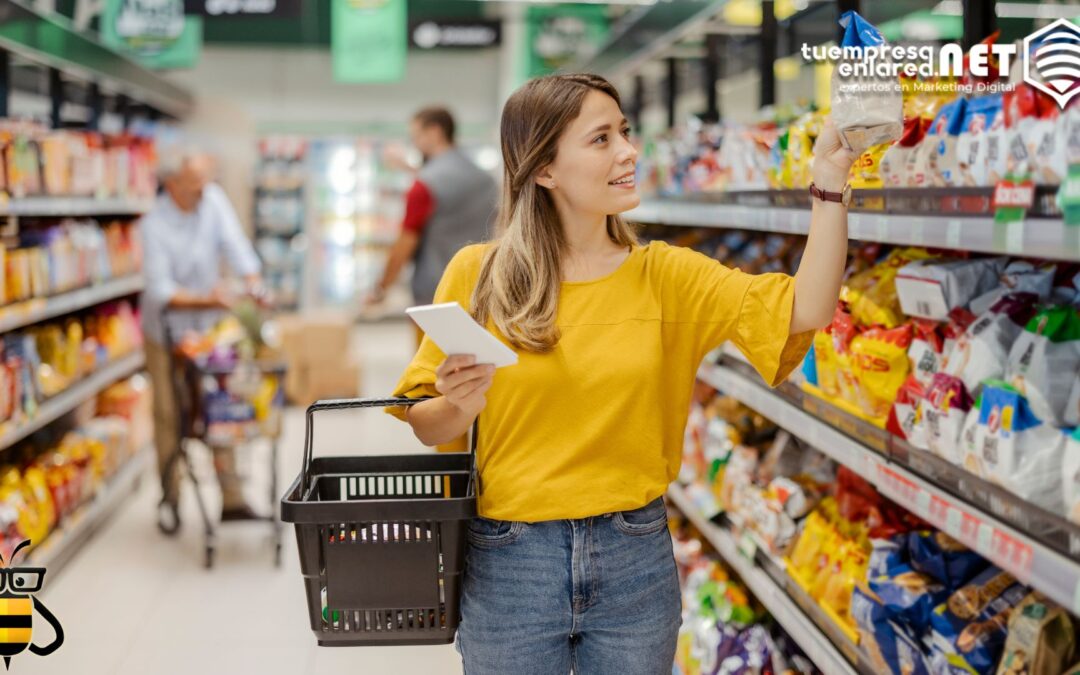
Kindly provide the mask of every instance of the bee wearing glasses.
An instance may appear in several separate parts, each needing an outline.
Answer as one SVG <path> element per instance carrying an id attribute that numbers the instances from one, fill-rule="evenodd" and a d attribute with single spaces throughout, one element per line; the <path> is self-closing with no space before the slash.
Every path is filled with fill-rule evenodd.
<path id="1" fill-rule="evenodd" d="M 0 568 L 0 654 L 4 660 L 6 668 L 10 667 L 11 657 L 28 648 L 30 652 L 40 656 L 47 656 L 60 647 L 64 640 L 64 633 L 59 622 L 40 600 L 31 596 L 42 588 L 45 568 L 11 566 L 18 551 L 31 544 L 30 540 L 25 540 L 14 549 L 6 565 Z M 31 643 L 32 615 L 35 608 L 52 627 L 56 636 L 51 644 L 41 648 Z M 0 555 L 0 565 L 5 563 Z"/>

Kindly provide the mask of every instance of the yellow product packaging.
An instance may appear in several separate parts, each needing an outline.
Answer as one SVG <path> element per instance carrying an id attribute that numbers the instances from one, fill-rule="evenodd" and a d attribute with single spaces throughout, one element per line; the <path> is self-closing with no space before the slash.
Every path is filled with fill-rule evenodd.
<path id="1" fill-rule="evenodd" d="M 80 374 L 80 353 L 83 340 L 83 330 L 81 324 L 75 320 L 71 320 L 67 323 L 66 332 L 66 338 L 63 345 L 63 351 L 61 357 L 61 373 L 70 378 L 77 378 Z"/>
<path id="2" fill-rule="evenodd" d="M 18 301 L 28 299 L 30 290 L 30 281 L 29 258 L 25 249 L 14 249 L 6 256 L 5 275 L 9 301 Z"/>
<path id="3" fill-rule="evenodd" d="M 842 623 L 854 630 L 856 625 L 850 611 L 851 599 L 856 583 L 866 578 L 868 563 L 868 556 L 865 550 L 855 542 L 851 542 L 848 555 L 840 559 L 840 570 L 827 582 L 821 598 L 821 604 L 833 610 Z"/>
<path id="4" fill-rule="evenodd" d="M 850 349 L 856 388 L 857 404 L 866 415 L 875 418 L 886 418 L 899 390 L 908 375 L 910 364 L 907 353 L 912 337 L 912 327 L 909 322 L 893 329 L 875 327 L 864 331 L 852 340 Z"/>
<path id="5" fill-rule="evenodd" d="M 29 292 L 31 297 L 45 297 L 52 292 L 49 281 L 50 277 L 49 270 L 49 259 L 45 250 L 39 246 L 28 249 L 29 267 Z"/>
<path id="6" fill-rule="evenodd" d="M 835 397 L 839 396 L 838 371 L 837 355 L 834 348 L 831 334 L 825 330 L 819 330 L 814 337 L 814 359 L 816 367 L 818 386 L 826 396 Z"/>
<path id="7" fill-rule="evenodd" d="M 24 484 L 31 499 L 30 506 L 37 511 L 42 523 L 47 530 L 51 530 L 56 525 L 57 515 L 51 493 L 48 488 L 47 478 L 44 471 L 40 467 L 30 466 L 24 473 L 23 478 Z"/>
<path id="8" fill-rule="evenodd" d="M 828 524 L 818 511 L 814 511 L 804 520 L 803 530 L 790 554 L 789 565 L 793 572 L 804 580 L 808 578 L 813 569 L 823 541 L 827 532 Z"/>
<path id="9" fill-rule="evenodd" d="M 907 318 L 902 314 L 895 284 L 895 278 L 900 268 L 914 260 L 927 259 L 932 256 L 924 249 L 914 248 L 894 249 L 884 260 L 865 271 L 854 275 L 848 279 L 842 290 L 842 298 L 849 304 L 850 310 L 857 323 L 868 326 L 880 325 L 886 328 L 895 328 Z"/>
<path id="10" fill-rule="evenodd" d="M 881 171 L 881 163 L 886 151 L 893 145 L 889 143 L 872 146 L 857 159 L 853 165 L 850 174 L 851 187 L 855 189 L 878 189 L 884 187 Z"/>
<path id="11" fill-rule="evenodd" d="M 7 272 L 6 274 L 8 254 L 7 247 L 0 243 L 0 305 L 5 305 L 11 302 L 8 291 Z"/>
<path id="12" fill-rule="evenodd" d="M 810 113 L 799 118 L 789 129 L 787 149 L 785 160 L 786 171 L 782 173 L 785 187 L 796 187 L 810 184 L 813 145 L 821 126 L 820 116 L 815 113 Z"/>

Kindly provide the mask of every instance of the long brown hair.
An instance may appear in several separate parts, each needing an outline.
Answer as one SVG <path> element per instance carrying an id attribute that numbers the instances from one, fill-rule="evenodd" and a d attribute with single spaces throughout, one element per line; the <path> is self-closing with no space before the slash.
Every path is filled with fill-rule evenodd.
<path id="1" fill-rule="evenodd" d="M 558 141 L 567 127 L 579 115 L 586 95 L 593 90 L 609 95 L 621 106 L 617 90 L 605 78 L 590 74 L 549 75 L 529 81 L 511 95 L 504 107 L 501 119 L 501 142 L 504 165 L 503 191 L 496 227 L 499 236 L 486 253 L 472 300 L 472 314 L 484 326 L 489 318 L 516 348 L 538 353 L 550 352 L 561 337 L 555 322 L 562 275 L 562 256 L 566 242 L 552 196 L 534 180 L 538 172 L 555 160 Z M 630 225 L 617 215 L 607 215 L 607 232 L 612 242 L 624 247 L 638 244 L 638 239 Z"/>

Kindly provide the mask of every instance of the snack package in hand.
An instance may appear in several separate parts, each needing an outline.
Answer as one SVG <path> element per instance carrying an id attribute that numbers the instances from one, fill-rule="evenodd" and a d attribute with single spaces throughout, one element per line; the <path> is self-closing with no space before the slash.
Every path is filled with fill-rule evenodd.
<path id="1" fill-rule="evenodd" d="M 1076 523 L 1080 523 L 1080 427 L 1077 427 L 1067 440 L 1064 454 L 1062 483 L 1066 509 L 1065 514 L 1068 519 Z"/>
<path id="2" fill-rule="evenodd" d="M 889 62 L 885 40 L 877 29 L 856 12 L 848 11 L 841 16 L 839 23 L 845 30 L 841 47 L 859 49 L 859 58 L 839 61 L 833 72 L 831 87 L 831 115 L 844 146 L 859 155 L 873 146 L 894 141 L 900 138 L 903 128 L 903 100 L 898 77 L 865 76 L 855 71 L 848 77 L 841 77 L 842 66 L 865 67 L 867 50 L 877 50 L 873 63 Z"/>
<path id="3" fill-rule="evenodd" d="M 852 340 L 850 349 L 858 388 L 858 400 L 861 408 L 869 417 L 882 418 L 887 416 L 899 389 L 907 376 L 909 368 L 907 353 L 912 333 L 911 324 L 904 324 L 894 329 L 871 328 L 863 332 Z"/>
<path id="4" fill-rule="evenodd" d="M 902 267 L 896 274 L 896 290 L 903 312 L 909 316 L 945 322 L 953 309 L 967 305 L 971 299 L 996 287 L 1006 262 L 1006 258 L 982 258 L 969 260 L 962 259 L 954 260 L 916 260 Z"/>
<path id="5" fill-rule="evenodd" d="M 1037 267 L 1029 262 L 1021 260 L 1010 261 L 1001 274 L 998 286 L 972 299 L 969 305 L 970 311 L 976 315 L 981 315 L 1006 294 L 1018 292 L 1027 292 L 1036 294 L 1041 302 L 1045 302 L 1050 296 L 1057 267 L 1053 265 L 1041 265 Z"/>
<path id="6" fill-rule="evenodd" d="M 983 381 L 990 379 L 999 379 L 1004 376 L 1005 366 L 1010 349 L 1036 311 L 1037 296 L 1032 293 L 1013 293 L 1003 297 L 968 327 L 949 354 L 943 372 L 960 378 L 972 396 L 977 396 Z"/>
<path id="7" fill-rule="evenodd" d="M 1069 406 L 1070 395 L 1080 382 L 1080 315 L 1071 305 L 1043 308 L 1028 322 L 1010 350 L 1005 377 L 1006 381 L 1027 398 L 1034 416 L 1050 425 L 1072 427 L 1080 424 L 1080 412 L 1075 405 Z"/>
<path id="8" fill-rule="evenodd" d="M 1054 513 L 1063 513 L 1062 485 L 1058 478 L 1063 465 L 1064 451 L 1067 438 L 1063 430 L 1041 422 L 1032 412 L 1027 400 L 1017 391 L 1003 382 L 990 381 L 984 388 L 981 399 L 979 424 L 983 429 L 976 436 L 976 449 L 981 455 L 983 469 L 988 479 L 1004 487 L 1020 497 Z"/>
<path id="9" fill-rule="evenodd" d="M 997 675 L 1055 675 L 1063 672 L 1073 657 L 1076 647 L 1075 625 L 1065 610 L 1050 601 L 1038 591 L 1033 591 L 1020 602 L 1011 614 L 1003 655 L 998 666 Z"/>
<path id="10" fill-rule="evenodd" d="M 934 672 L 948 672 L 950 666 L 967 672 L 992 673 L 1004 648 L 1008 624 L 1012 611 L 1028 593 L 1027 589 L 1006 572 L 991 566 L 935 609 L 931 617 L 932 635 L 932 647 L 931 666 Z"/>

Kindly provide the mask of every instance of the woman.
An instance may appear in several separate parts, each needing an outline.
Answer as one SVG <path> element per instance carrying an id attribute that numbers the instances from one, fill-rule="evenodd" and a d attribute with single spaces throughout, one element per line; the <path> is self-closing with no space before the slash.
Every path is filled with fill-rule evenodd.
<path id="1" fill-rule="evenodd" d="M 457 302 L 519 353 L 518 364 L 496 371 L 466 355 L 446 356 L 425 338 L 394 395 L 436 398 L 393 413 L 406 420 L 425 445 L 445 443 L 464 434 L 479 415 L 479 517 L 470 522 L 458 644 L 468 675 L 550 673 L 670 674 L 680 622 L 680 594 L 662 495 L 678 472 L 694 374 L 706 353 L 728 339 L 738 346 L 770 385 L 780 383 L 807 352 L 814 330 L 830 323 L 846 257 L 846 209 L 841 204 L 814 200 L 809 241 L 797 275 L 746 275 L 694 251 L 657 242 L 643 246 L 618 214 L 639 205 L 633 176 L 637 157 L 615 88 L 595 75 L 557 75 L 530 81 L 511 96 L 502 112 L 501 137 L 505 167 L 498 240 L 462 249 L 445 270 L 434 301 Z M 855 158 L 840 146 L 835 129 L 827 125 L 817 144 L 812 176 L 819 189 L 840 192 Z"/>

